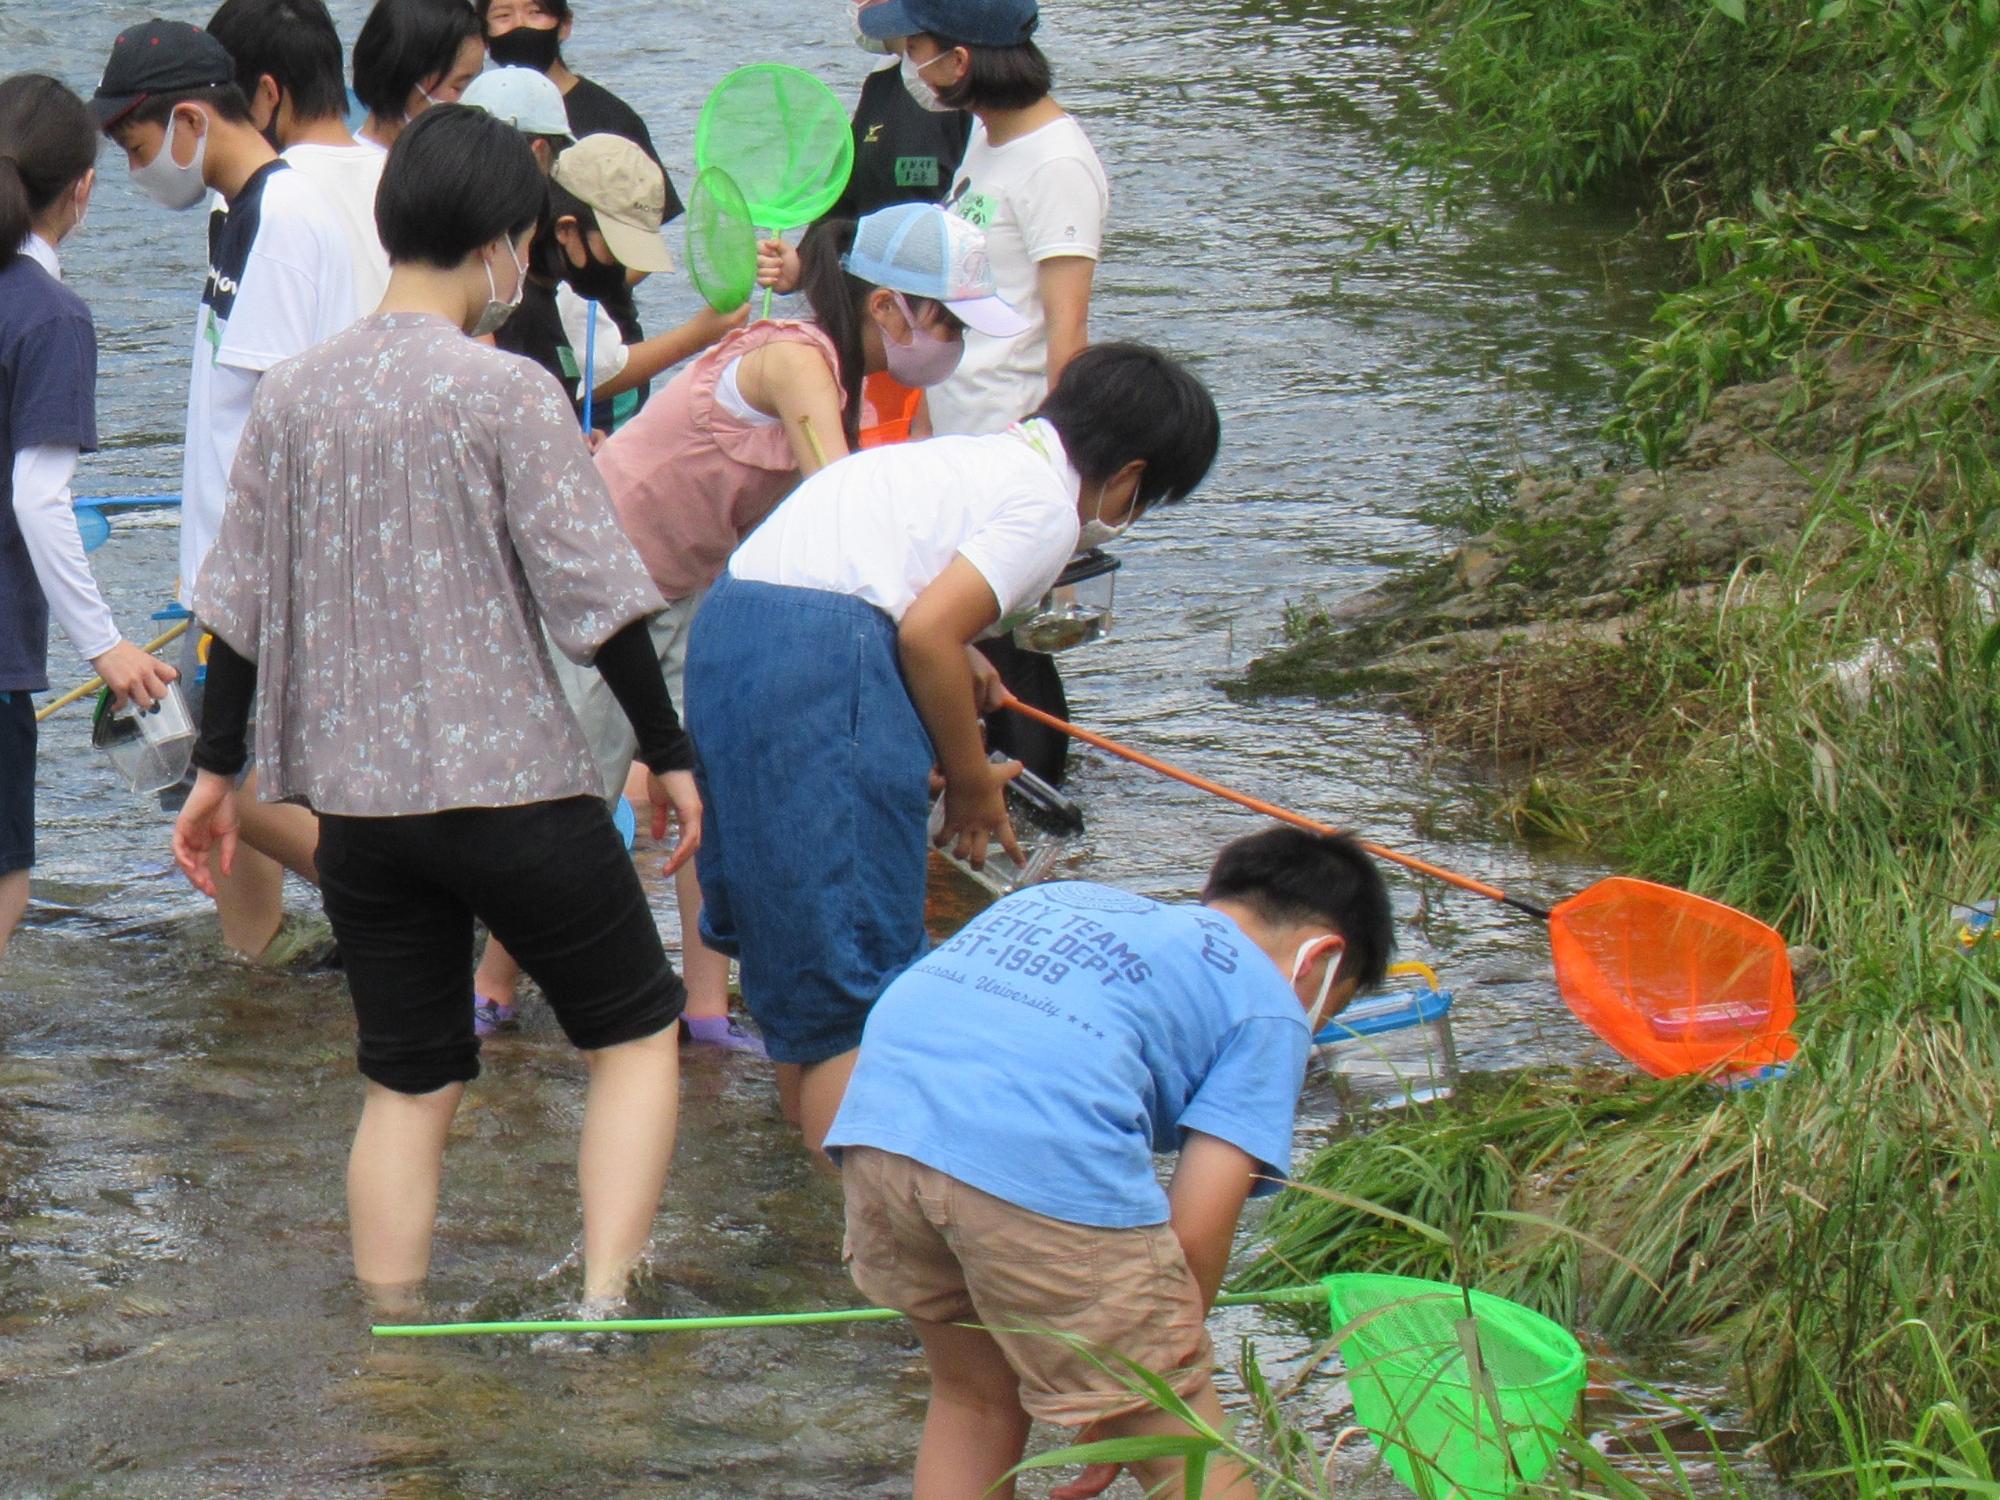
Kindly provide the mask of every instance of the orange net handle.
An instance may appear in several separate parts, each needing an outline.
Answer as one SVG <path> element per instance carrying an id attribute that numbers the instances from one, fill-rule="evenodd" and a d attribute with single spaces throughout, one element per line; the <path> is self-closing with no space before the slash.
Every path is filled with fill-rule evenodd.
<path id="1" fill-rule="evenodd" d="M 1214 796 L 1310 832 L 1329 836 L 1343 831 L 1174 766 L 1145 753 L 1076 726 L 1007 694 L 1003 706 L 1063 733 Z M 1362 839 L 1361 847 L 1374 855 L 1491 900 L 1498 901 L 1546 922 L 1550 912 L 1514 897 L 1495 886 Z"/>

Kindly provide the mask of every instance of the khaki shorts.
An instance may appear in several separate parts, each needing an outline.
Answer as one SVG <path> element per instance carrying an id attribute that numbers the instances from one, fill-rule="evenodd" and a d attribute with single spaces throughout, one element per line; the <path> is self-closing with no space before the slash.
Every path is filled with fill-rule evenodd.
<path id="1" fill-rule="evenodd" d="M 1151 1403 L 1058 1334 L 1085 1341 L 1101 1354 L 1112 1350 L 1163 1376 L 1181 1395 L 1190 1396 L 1212 1375 L 1213 1359 L 1200 1293 L 1176 1238 L 1167 1224 L 1117 1230 L 1072 1224 L 1013 1205 L 904 1156 L 862 1147 L 842 1151 L 841 1173 L 846 1202 L 845 1258 L 856 1287 L 874 1302 L 926 1322 L 982 1324 L 1020 1378 L 1021 1405 L 1034 1418 L 1072 1427 L 1145 1409 Z"/>
<path id="2" fill-rule="evenodd" d="M 585 733 L 609 802 L 621 799 L 638 746 L 623 708 L 597 671 L 571 663 L 550 640 L 549 650 L 558 683 Z M 683 678 L 688 630 L 708 590 L 671 602 L 651 620 L 649 630 L 673 706 L 686 726 Z"/>

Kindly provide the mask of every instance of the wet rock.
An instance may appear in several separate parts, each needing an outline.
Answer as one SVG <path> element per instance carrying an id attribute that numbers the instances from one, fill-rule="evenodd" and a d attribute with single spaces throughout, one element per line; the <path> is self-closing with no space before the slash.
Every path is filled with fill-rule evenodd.
<path id="1" fill-rule="evenodd" d="M 1454 575 L 1458 586 L 1468 590 L 1480 590 L 1489 586 L 1505 572 L 1507 564 L 1506 558 L 1490 548 L 1469 546 L 1460 550 L 1455 559 Z"/>
<path id="2" fill-rule="evenodd" d="M 1287 619 L 1288 645 L 1253 662 L 1239 690 L 1249 693 L 1310 693 L 1329 698 L 1398 684 L 1378 675 L 1427 654 L 1409 652 L 1412 644 L 1502 627 L 1617 619 L 1663 597 L 1714 586 L 1796 546 L 1820 476 L 1842 460 L 1842 449 L 1876 409 L 1882 376 L 1872 367 L 1836 360 L 1810 388 L 1793 376 L 1723 391 L 1680 455 L 1663 471 L 1527 475 L 1518 480 L 1512 503 L 1495 523 L 1451 552 L 1336 607 L 1292 608 Z M 1891 484 L 1915 480 L 1885 460 L 1870 472 Z"/>

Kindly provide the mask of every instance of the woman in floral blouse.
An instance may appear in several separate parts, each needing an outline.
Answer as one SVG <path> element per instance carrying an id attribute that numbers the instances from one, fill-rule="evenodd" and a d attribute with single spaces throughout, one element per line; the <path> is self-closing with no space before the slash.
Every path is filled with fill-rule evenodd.
<path id="1" fill-rule="evenodd" d="M 238 451 L 223 528 L 198 584 L 194 612 L 215 637 L 194 788 L 175 831 L 176 858 L 204 888 L 211 847 L 228 867 L 236 840 L 235 776 L 254 694 L 262 796 L 307 805 L 321 817 L 320 880 L 355 1006 L 366 1095 L 347 1176 L 356 1276 L 376 1288 L 410 1287 L 426 1277 L 446 1132 L 464 1086 L 479 1071 L 471 988 L 475 917 L 516 953 L 591 1066 L 580 1157 L 586 1297 L 616 1299 L 650 1232 L 671 1157 L 677 1117 L 677 1026 L 685 991 L 666 959 L 635 871 L 610 820 L 584 738 L 557 687 L 544 638 L 602 672 L 632 720 L 651 779 L 657 830 L 678 817 L 682 859 L 700 840 L 690 753 L 648 639 L 647 619 L 664 604 L 623 531 L 558 384 L 529 361 L 477 344 L 515 305 L 544 181 L 519 132 L 478 110 L 449 105 L 427 111 L 400 136 L 386 167 L 375 211 L 394 274 L 380 311 L 265 376 Z"/>

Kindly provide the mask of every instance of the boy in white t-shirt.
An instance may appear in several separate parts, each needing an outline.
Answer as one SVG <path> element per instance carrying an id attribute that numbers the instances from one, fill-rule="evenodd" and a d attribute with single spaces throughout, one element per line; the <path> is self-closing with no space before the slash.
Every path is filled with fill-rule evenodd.
<path id="1" fill-rule="evenodd" d="M 317 190 L 339 219 L 348 244 L 353 275 L 355 316 L 367 315 L 379 304 L 389 279 L 389 263 L 376 227 L 373 207 L 387 153 L 357 141 L 346 124 L 347 99 L 340 39 L 323 0 L 225 0 L 205 28 L 231 54 L 237 83 L 249 105 L 253 123 L 278 150 L 285 162 Z"/>
<path id="2" fill-rule="evenodd" d="M 351 251 L 342 225 L 314 187 L 281 160 L 254 122 L 227 51 L 215 37 L 183 23 L 152 20 L 118 36 L 91 106 L 101 129 L 124 150 L 134 183 L 163 207 L 184 212 L 217 195 L 209 223 L 209 267 L 197 311 L 187 415 L 182 492 L 180 563 L 182 598 L 187 599 L 221 526 L 229 473 L 260 377 L 272 367 L 343 329 L 356 318 Z M 305 810 L 257 802 L 246 796 L 242 835 L 248 845 L 220 886 L 218 905 L 225 942 L 246 956 L 266 957 L 283 921 L 282 867 L 313 880 L 318 827 Z M 193 684 L 199 663 L 195 632 L 189 633 L 181 680 Z"/>
<path id="3" fill-rule="evenodd" d="M 857 13 L 861 31 L 898 48 L 907 91 L 930 110 L 969 110 L 977 120 L 945 205 L 984 231 L 1000 295 L 1029 319 L 1029 329 L 1010 340 L 968 335 L 964 360 L 952 378 L 925 394 L 929 431 L 941 434 L 999 432 L 1037 407 L 1088 340 L 1088 306 L 1108 213 L 1109 191 L 1102 165 L 1080 125 L 1051 97 L 1052 69 L 1032 38 L 1039 20 L 1036 0 L 884 0 Z"/>
<path id="4" fill-rule="evenodd" d="M 866 1015 L 887 982 L 928 948 L 923 922 L 929 780 L 934 762 L 945 776 L 943 840 L 980 862 L 993 838 L 1018 856 L 1002 793 L 1018 766 L 988 762 L 977 714 L 998 707 L 997 680 L 970 646 L 1035 606 L 1076 551 L 1112 537 L 1152 505 L 1188 494 L 1209 471 L 1219 443 L 1219 422 L 1210 393 L 1178 363 L 1143 345 L 1107 344 L 1080 355 L 1035 418 L 999 434 L 889 446 L 852 454 L 807 479 L 742 543 L 693 622 L 685 664 L 686 707 L 707 814 L 700 874 L 703 941 L 740 959 L 743 996 L 777 1065 L 785 1111 L 817 1149 L 839 1103 Z"/>

